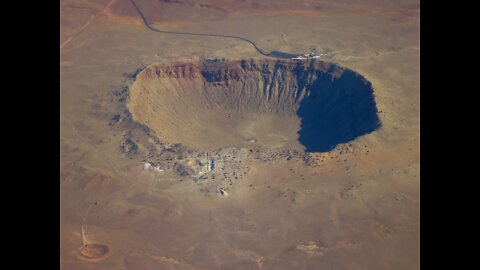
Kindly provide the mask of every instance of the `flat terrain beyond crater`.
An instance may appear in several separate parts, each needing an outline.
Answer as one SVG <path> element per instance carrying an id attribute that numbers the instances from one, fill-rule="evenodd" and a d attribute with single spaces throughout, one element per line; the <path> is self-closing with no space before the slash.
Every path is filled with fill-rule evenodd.
<path id="1" fill-rule="evenodd" d="M 60 190 L 60 268 L 64 270 L 137 270 L 141 269 L 190 270 L 294 270 L 298 269 L 359 270 L 420 270 L 420 106 L 419 45 L 420 0 L 383 1 L 379 0 L 242 0 L 61 0 L 60 5 L 60 173 L 58 183 Z M 319 59 L 294 60 L 278 53 L 320 55 Z"/>
<path id="2" fill-rule="evenodd" d="M 314 152 L 326 152 L 338 145 L 374 131 L 380 127 L 372 86 L 364 77 L 354 71 L 321 61 L 309 61 L 254 59 L 230 61 L 216 60 L 206 60 L 186 63 L 156 64 L 150 65 L 137 75 L 135 83 L 131 88 L 128 106 L 134 120 L 147 126 L 155 132 L 160 139 L 170 143 L 180 143 L 193 149 L 208 150 L 230 147 L 240 147 L 252 144 L 256 144 L 272 148 L 284 148 Z"/>

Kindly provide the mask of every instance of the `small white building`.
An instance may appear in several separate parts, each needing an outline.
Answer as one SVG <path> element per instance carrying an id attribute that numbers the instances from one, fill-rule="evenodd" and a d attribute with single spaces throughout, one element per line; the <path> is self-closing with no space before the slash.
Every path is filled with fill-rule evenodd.
<path id="1" fill-rule="evenodd" d="M 159 172 L 163 172 L 164 170 L 157 166 L 157 167 L 152 165 L 151 163 L 147 162 L 144 165 L 144 170 L 149 171 Z"/>

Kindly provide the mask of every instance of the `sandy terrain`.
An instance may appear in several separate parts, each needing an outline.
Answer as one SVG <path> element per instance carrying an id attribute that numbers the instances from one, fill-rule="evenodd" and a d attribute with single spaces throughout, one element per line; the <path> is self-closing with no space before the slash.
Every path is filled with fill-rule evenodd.
<path id="1" fill-rule="evenodd" d="M 232 61 L 269 58 L 258 54 L 250 44 L 232 39 L 171 35 L 152 32 L 145 27 L 128 0 L 101 1 L 63 0 L 61 4 L 61 176 L 61 269 L 419 269 L 419 12 L 418 1 L 255 1 L 137 1 L 155 27 L 167 30 L 238 35 L 252 40 L 263 50 L 296 53 L 331 53 L 323 60 L 353 70 L 371 83 L 381 125 L 377 130 L 340 145 L 328 152 L 302 152 L 302 145 L 294 139 L 301 121 L 295 114 L 290 120 L 276 120 L 277 114 L 230 115 L 237 120 L 229 122 L 223 115 L 217 119 L 216 132 L 204 136 L 218 136 L 205 147 L 195 134 L 186 137 L 177 133 L 203 121 L 193 121 L 174 130 L 175 120 L 162 130 L 162 122 L 151 111 L 146 119 L 159 122 L 153 127 L 141 125 L 128 108 L 135 86 L 142 82 L 135 77 L 147 66 L 180 63 L 195 63 L 206 58 L 217 58 Z M 231 135 L 230 129 L 240 136 L 231 143 L 222 134 Z M 191 107 L 196 118 L 200 111 Z"/>

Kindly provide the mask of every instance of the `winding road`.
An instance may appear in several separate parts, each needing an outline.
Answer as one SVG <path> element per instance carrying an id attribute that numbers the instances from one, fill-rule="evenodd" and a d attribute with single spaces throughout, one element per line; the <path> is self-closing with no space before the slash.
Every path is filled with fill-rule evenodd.
<path id="1" fill-rule="evenodd" d="M 225 38 L 235 39 L 243 41 L 248 43 L 254 47 L 256 51 L 262 55 L 272 57 L 278 58 L 287 59 L 297 56 L 297 54 L 293 54 L 276 51 L 272 51 L 267 53 L 261 49 L 252 41 L 246 38 L 238 36 L 228 35 L 215 34 L 203 33 L 181 32 L 171 31 L 165 31 L 157 29 L 151 26 L 148 20 L 134 0 L 129 0 L 135 8 L 137 12 L 143 20 L 144 24 L 149 30 L 165 34 L 183 35 L 198 36 L 214 37 Z"/>

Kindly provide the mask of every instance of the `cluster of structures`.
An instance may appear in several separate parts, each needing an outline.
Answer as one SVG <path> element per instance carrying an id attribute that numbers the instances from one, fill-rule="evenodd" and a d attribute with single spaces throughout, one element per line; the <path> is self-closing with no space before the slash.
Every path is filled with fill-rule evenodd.
<path id="1" fill-rule="evenodd" d="M 166 171 L 158 166 L 155 166 L 148 162 L 147 162 L 145 163 L 144 164 L 144 170 L 148 171 L 159 172 L 163 172 Z"/>
<path id="2" fill-rule="evenodd" d="M 293 57 L 290 59 L 297 60 L 313 59 L 317 59 L 324 56 L 330 56 L 331 54 L 326 53 L 318 55 L 312 52 L 308 54 L 306 54 L 298 55 L 294 57 Z"/>

